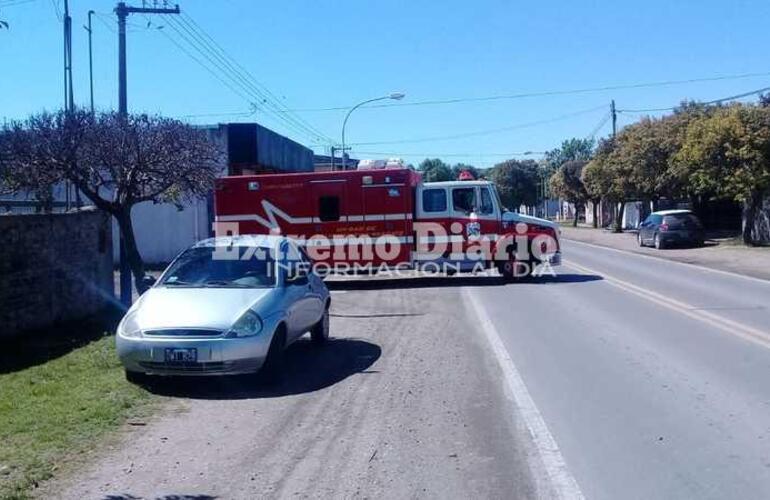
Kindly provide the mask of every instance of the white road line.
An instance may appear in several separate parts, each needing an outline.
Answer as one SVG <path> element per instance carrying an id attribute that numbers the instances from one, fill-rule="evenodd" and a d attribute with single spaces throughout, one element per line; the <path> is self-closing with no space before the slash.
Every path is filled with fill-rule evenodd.
<path id="1" fill-rule="evenodd" d="M 763 279 L 734 272 L 706 267 L 702 265 L 678 261 L 657 256 L 645 254 L 627 250 L 624 250 L 597 244 L 589 243 L 583 241 L 571 239 L 565 237 L 564 240 L 582 245 L 634 256 L 685 266 L 723 275 L 740 278 L 761 283 L 766 285 L 770 285 L 770 280 Z"/>
<path id="2" fill-rule="evenodd" d="M 770 348 L 770 333 L 696 307 L 690 304 L 636 285 L 627 281 L 622 280 L 606 273 L 583 266 L 567 260 L 565 265 L 583 273 L 601 276 L 609 284 L 667 308 L 707 324 L 733 335 L 755 343 L 765 348 Z"/>
<path id="3" fill-rule="evenodd" d="M 544 421 L 514 363 L 482 304 L 470 288 L 462 288 L 463 292 L 478 318 L 480 327 L 486 336 L 491 346 L 504 375 L 507 387 L 511 394 L 514 404 L 525 423 L 539 454 L 552 487 L 558 498 L 579 500 L 584 498 L 577 482 L 569 470 L 559 448 Z"/>

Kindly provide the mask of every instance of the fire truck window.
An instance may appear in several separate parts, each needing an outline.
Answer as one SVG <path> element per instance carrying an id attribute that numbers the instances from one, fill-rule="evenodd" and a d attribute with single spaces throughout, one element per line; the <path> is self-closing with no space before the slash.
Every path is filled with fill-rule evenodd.
<path id="1" fill-rule="evenodd" d="M 319 205 L 319 218 L 322 222 L 331 221 L 338 221 L 340 218 L 340 205 L 338 196 L 321 196 L 318 201 Z"/>
<path id="2" fill-rule="evenodd" d="M 452 193 L 453 204 L 453 208 L 455 211 L 462 212 L 467 214 L 471 213 L 474 209 L 475 188 L 472 187 L 468 188 L 464 188 L 454 189 Z"/>
<path id="3" fill-rule="evenodd" d="M 446 211 L 447 205 L 446 193 L 444 189 L 425 189 L 422 194 L 422 203 L 424 212 L 442 212 Z"/>
<path id="4" fill-rule="evenodd" d="M 494 213 L 494 208 L 491 195 L 488 188 L 480 188 L 481 196 L 481 204 L 479 214 L 482 215 L 490 215 Z"/>

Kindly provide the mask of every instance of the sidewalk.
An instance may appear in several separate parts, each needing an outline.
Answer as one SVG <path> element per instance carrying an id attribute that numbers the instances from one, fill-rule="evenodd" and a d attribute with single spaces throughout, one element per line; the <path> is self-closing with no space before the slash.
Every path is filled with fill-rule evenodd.
<path id="1" fill-rule="evenodd" d="M 674 248 L 662 250 L 646 247 L 639 247 L 636 238 L 636 232 L 613 233 L 607 230 L 593 228 L 582 226 L 575 228 L 561 226 L 562 238 L 666 259 L 740 274 L 763 279 L 770 280 L 770 247 L 747 247 L 735 243 L 731 240 L 707 240 L 705 246 L 700 248 Z"/>

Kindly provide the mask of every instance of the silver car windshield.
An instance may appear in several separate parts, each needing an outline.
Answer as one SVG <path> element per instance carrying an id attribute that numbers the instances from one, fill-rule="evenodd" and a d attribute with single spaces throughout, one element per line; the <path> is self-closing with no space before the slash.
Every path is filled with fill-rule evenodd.
<path id="1" fill-rule="evenodd" d="M 216 249 L 212 247 L 190 248 L 175 260 L 164 275 L 160 285 L 167 287 L 199 287 L 257 288 L 274 287 L 276 282 L 275 276 L 276 270 L 275 262 L 268 249 L 247 247 L 235 247 L 224 249 Z"/>

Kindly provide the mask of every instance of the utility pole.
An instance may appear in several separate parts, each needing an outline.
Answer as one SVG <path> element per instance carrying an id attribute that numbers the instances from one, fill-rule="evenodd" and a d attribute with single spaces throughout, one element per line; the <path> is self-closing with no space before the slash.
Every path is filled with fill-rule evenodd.
<path id="1" fill-rule="evenodd" d="M 128 6 L 123 2 L 119 2 L 116 7 L 115 11 L 117 15 L 118 21 L 119 65 L 119 113 L 124 116 L 128 114 L 127 103 L 127 79 L 126 56 L 126 20 L 128 16 L 133 13 L 152 14 L 179 14 L 180 10 L 178 4 L 171 8 L 165 7 L 166 3 L 153 2 L 153 7 L 136 7 Z M 156 5 L 164 5 L 160 8 Z"/>
<path id="2" fill-rule="evenodd" d="M 337 148 L 335 146 L 331 146 L 331 151 L 330 149 L 331 157 L 331 171 L 334 171 L 335 169 L 335 152 Z"/>
<path id="3" fill-rule="evenodd" d="M 616 136 L 617 115 L 616 110 L 614 98 L 611 102 L 610 108 L 612 121 L 612 134 L 613 140 Z"/>
<path id="4" fill-rule="evenodd" d="M 127 6 L 124 1 L 118 3 L 115 10 L 118 21 L 118 47 L 119 53 L 118 57 L 119 75 L 119 115 L 125 119 L 128 115 L 127 98 L 126 36 L 126 20 L 129 15 L 134 13 L 149 14 L 179 14 L 180 10 L 178 5 L 168 9 L 166 1 L 161 4 L 156 1 L 148 8 L 145 1 L 142 7 Z M 130 306 L 132 299 L 132 289 L 130 269 L 126 256 L 125 245 L 122 233 L 120 239 L 120 300 L 126 306 Z"/>
<path id="5" fill-rule="evenodd" d="M 71 18 L 69 12 L 69 0 L 64 0 L 63 33 L 63 53 L 64 85 L 64 107 L 65 113 L 71 112 L 74 108 L 74 102 L 72 81 L 72 50 L 71 27 Z M 65 197 L 65 210 L 69 211 L 71 207 L 70 204 L 70 196 L 71 186 L 69 181 L 64 181 Z"/>
<path id="6" fill-rule="evenodd" d="M 92 114 L 94 113 L 94 98 L 93 75 L 93 67 L 92 44 L 92 16 L 95 12 L 92 10 L 88 10 L 88 26 L 85 28 L 88 33 L 89 61 L 89 70 L 90 92 L 90 106 Z"/>
<path id="7" fill-rule="evenodd" d="M 64 15 L 63 19 L 64 41 L 64 89 L 65 111 L 70 111 L 74 108 L 74 103 L 72 83 L 72 59 L 71 26 L 71 18 L 69 12 L 69 0 L 64 0 Z"/>

